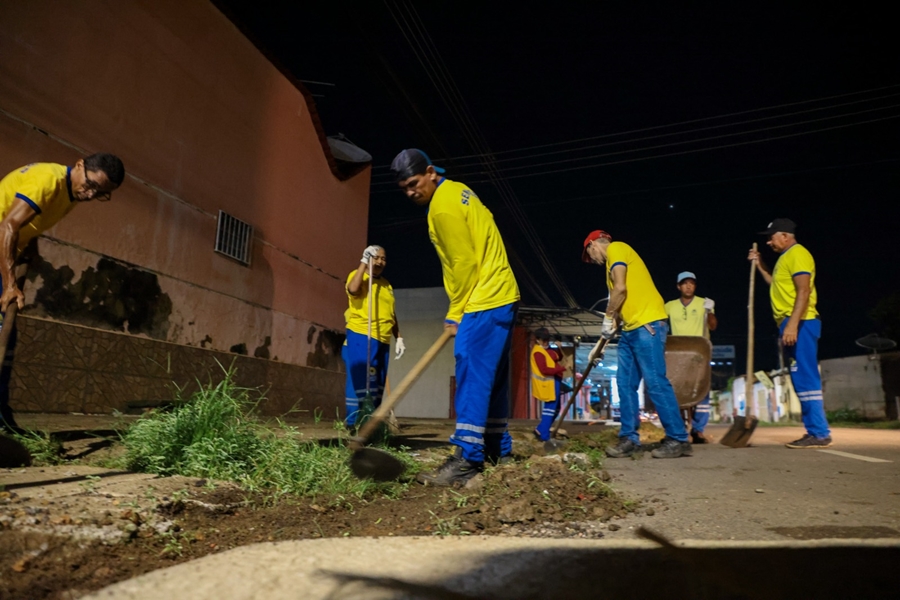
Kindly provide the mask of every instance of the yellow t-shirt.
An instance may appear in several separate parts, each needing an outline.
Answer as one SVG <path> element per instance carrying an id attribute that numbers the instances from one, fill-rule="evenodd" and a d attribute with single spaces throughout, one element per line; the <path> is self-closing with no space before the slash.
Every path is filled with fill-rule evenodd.
<path id="1" fill-rule="evenodd" d="M 553 402 L 556 398 L 555 377 L 543 375 L 539 369 L 535 357 L 536 354 L 544 354 L 547 367 L 555 367 L 556 363 L 547 351 L 539 344 L 535 343 L 531 353 L 530 361 L 532 373 L 532 395 L 537 399 L 544 402 Z"/>
<path id="2" fill-rule="evenodd" d="M 438 254 L 442 266 L 444 283 L 450 302 L 446 319 L 457 323 L 461 321 L 463 314 L 484 311 L 510 304 L 520 299 L 519 289 L 508 260 L 503 241 L 490 211 L 471 190 L 460 183 L 443 178 L 429 204 L 427 220 L 430 238 Z"/>
<path id="3" fill-rule="evenodd" d="M 809 274 L 811 291 L 808 308 L 802 320 L 815 319 L 818 314 L 816 309 L 817 295 L 815 284 L 816 271 L 815 262 L 810 252 L 803 245 L 795 244 L 781 254 L 776 263 L 772 275 L 772 283 L 770 287 L 770 299 L 774 317 L 779 326 L 785 318 L 790 316 L 796 301 L 796 290 L 793 278 L 798 275 Z"/>
<path id="4" fill-rule="evenodd" d="M 25 202 L 38 214 L 19 231 L 17 252 L 21 252 L 31 240 L 53 226 L 78 204 L 71 195 L 70 167 L 53 163 L 33 163 L 15 170 L 0 180 L 0 219 L 5 218 L 18 201 Z"/>
<path id="5" fill-rule="evenodd" d="M 391 284 L 384 277 L 376 277 L 374 280 L 373 295 L 372 326 L 372 338 L 384 343 L 390 343 L 395 322 L 395 301 Z M 345 313 L 346 329 L 362 335 L 368 335 L 368 286 L 369 278 L 367 272 L 363 274 L 363 279 L 358 296 L 353 296 L 348 293 L 349 306 Z M 353 271 L 348 276 L 344 287 L 351 281 L 357 271 Z"/>
<path id="6" fill-rule="evenodd" d="M 611 276 L 612 269 L 618 265 L 626 265 L 626 286 L 627 294 L 626 299 L 620 311 L 623 323 L 622 331 L 630 331 L 649 323 L 667 319 L 663 300 L 653 282 L 645 263 L 629 245 L 622 242 L 613 242 L 608 245 L 606 264 L 607 285 L 610 291 L 614 288 Z"/>
<path id="7" fill-rule="evenodd" d="M 689 304 L 685 306 L 679 298 L 666 303 L 665 310 L 668 316 L 671 334 L 678 336 L 703 336 L 709 339 L 709 332 L 705 328 L 705 318 L 704 298 L 695 296 Z M 714 314 L 714 309 L 709 312 Z"/>

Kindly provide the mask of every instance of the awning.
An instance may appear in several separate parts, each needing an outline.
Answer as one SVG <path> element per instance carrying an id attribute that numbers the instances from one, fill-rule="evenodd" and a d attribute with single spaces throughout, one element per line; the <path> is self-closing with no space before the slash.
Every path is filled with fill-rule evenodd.
<path id="1" fill-rule="evenodd" d="M 580 308 L 555 308 L 523 306 L 519 308 L 517 324 L 533 331 L 541 327 L 545 327 L 552 333 L 558 334 L 565 338 L 580 337 L 582 342 L 599 340 L 604 313 Z"/>

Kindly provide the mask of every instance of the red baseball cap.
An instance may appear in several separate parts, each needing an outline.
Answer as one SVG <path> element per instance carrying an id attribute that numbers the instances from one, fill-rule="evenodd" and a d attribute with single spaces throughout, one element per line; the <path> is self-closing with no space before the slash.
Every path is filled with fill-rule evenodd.
<path id="1" fill-rule="evenodd" d="M 590 233 L 586 238 L 584 242 L 584 246 L 583 250 L 582 257 L 583 262 L 590 263 L 591 261 L 587 253 L 587 247 L 591 242 L 602 238 L 610 240 L 612 239 L 610 234 L 602 230 L 595 230 Z"/>

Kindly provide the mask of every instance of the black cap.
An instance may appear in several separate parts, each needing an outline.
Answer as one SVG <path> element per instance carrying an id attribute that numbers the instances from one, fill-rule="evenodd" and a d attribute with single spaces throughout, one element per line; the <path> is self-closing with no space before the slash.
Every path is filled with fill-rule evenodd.
<path id="1" fill-rule="evenodd" d="M 413 148 L 401 151 L 393 160 L 390 168 L 395 175 L 398 181 L 403 181 L 417 175 L 424 174 L 428 166 L 433 166 L 435 170 L 438 174 L 443 174 L 445 170 L 434 165 L 426 153 L 421 150 Z"/>
<path id="2" fill-rule="evenodd" d="M 792 220 L 785 218 L 776 218 L 768 225 L 766 230 L 758 232 L 759 235 L 764 235 L 768 236 L 778 232 L 794 234 L 796 229 L 796 225 Z"/>
<path id="3" fill-rule="evenodd" d="M 549 341 L 550 337 L 550 333 L 548 329 L 544 327 L 541 327 L 534 332 L 535 338 L 542 341 Z"/>

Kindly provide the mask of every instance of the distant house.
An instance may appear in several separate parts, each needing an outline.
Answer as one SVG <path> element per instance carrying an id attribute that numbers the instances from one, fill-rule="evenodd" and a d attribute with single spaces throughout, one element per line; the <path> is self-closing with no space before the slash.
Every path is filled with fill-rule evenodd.
<path id="1" fill-rule="evenodd" d="M 240 384 L 270 389 L 265 412 L 319 408 L 332 415 L 343 403 L 343 366 L 340 359 L 346 301 L 343 282 L 366 242 L 370 164 L 335 159 L 308 91 L 274 65 L 212 3 L 202 0 L 159 0 L 152 2 L 71 3 L 7 2 L 0 4 L 0 166 L 3 174 L 32 161 L 70 163 L 97 150 L 119 154 L 129 174 L 112 203 L 82 205 L 41 239 L 24 288 L 28 306 L 21 316 L 13 379 L 13 408 L 22 411 L 104 412 L 134 410 L 171 398 L 171 381 L 188 385 L 197 378 L 221 377 L 217 361 L 227 366 L 235 359 Z"/>

